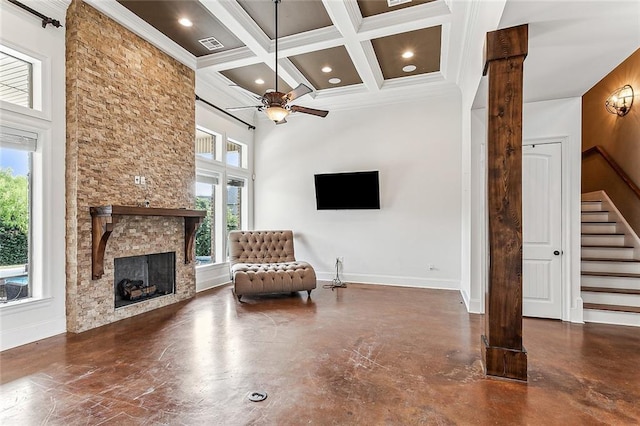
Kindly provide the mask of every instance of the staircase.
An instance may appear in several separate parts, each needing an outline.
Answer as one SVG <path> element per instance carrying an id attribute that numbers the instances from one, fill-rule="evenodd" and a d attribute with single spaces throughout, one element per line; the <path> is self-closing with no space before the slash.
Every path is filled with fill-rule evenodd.
<path id="1" fill-rule="evenodd" d="M 633 231 L 627 229 L 626 223 L 606 196 L 599 199 L 583 195 L 582 207 L 581 244 L 581 293 L 584 311 L 584 321 L 636 326 L 640 326 L 640 245 Z"/>

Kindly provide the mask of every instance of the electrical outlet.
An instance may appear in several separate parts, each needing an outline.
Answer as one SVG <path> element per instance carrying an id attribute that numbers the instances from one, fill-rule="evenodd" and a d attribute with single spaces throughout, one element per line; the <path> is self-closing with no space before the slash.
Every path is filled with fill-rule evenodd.
<path id="1" fill-rule="evenodd" d="M 146 183 L 146 178 L 145 176 L 141 176 L 140 179 L 140 184 L 145 185 Z"/>
<path id="2" fill-rule="evenodd" d="M 141 183 L 141 177 L 139 176 L 135 176 L 134 178 L 134 182 L 137 186 L 138 185 Z"/>

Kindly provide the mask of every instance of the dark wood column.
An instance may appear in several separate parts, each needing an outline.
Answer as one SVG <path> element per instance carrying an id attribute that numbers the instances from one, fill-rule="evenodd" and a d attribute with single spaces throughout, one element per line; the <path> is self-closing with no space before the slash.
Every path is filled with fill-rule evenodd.
<path id="1" fill-rule="evenodd" d="M 527 354 L 522 342 L 522 148 L 523 64 L 528 48 L 528 25 L 523 25 L 487 33 L 485 45 L 484 75 L 488 75 L 488 133 L 487 137 L 488 157 L 488 208 L 490 265 L 485 307 L 485 333 L 482 337 L 484 366 L 486 375 L 527 381 Z"/>

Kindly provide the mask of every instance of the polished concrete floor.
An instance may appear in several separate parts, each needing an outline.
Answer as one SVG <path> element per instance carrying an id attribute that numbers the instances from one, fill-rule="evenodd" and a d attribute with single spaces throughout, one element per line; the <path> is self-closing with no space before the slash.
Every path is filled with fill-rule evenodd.
<path id="1" fill-rule="evenodd" d="M 529 362 L 528 384 L 485 378 L 482 373 L 480 343 L 482 316 L 467 314 L 458 292 L 381 286 L 351 285 L 343 290 L 316 289 L 309 300 L 306 294 L 250 298 L 240 305 L 227 287 L 204 292 L 192 300 L 77 335 L 62 335 L 1 353 L 0 420 L 1 425 L 304 425 L 524 424 L 535 425 L 640 424 L 640 328 L 591 324 L 579 325 L 547 320 L 525 319 L 524 336 Z M 267 391 L 267 400 L 252 403 L 247 396 L 256 391 Z"/>

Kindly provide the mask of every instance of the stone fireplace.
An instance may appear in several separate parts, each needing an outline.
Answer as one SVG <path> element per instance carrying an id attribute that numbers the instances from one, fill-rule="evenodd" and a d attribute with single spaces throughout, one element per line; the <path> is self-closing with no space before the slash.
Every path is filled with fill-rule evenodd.
<path id="1" fill-rule="evenodd" d="M 190 298 L 195 295 L 195 268 L 185 245 L 186 218 L 132 214 L 120 217 L 117 222 L 106 224 L 109 228 L 108 242 L 101 246 L 101 274 L 94 274 L 95 247 L 93 243 L 94 229 L 90 207 L 112 205 L 138 207 L 148 201 L 151 209 L 194 209 L 195 72 L 82 1 L 73 0 L 67 11 L 66 28 L 66 113 L 67 117 L 66 166 L 66 295 L 67 331 L 80 332 Z M 161 297 L 149 298 L 125 307 L 115 308 L 116 259 L 149 255 L 156 253 L 174 253 L 175 276 L 173 291 Z M 136 184 L 134 176 L 145 176 L 145 185 Z"/>

